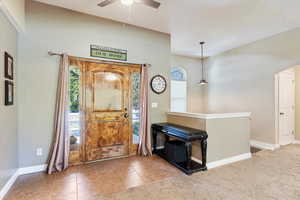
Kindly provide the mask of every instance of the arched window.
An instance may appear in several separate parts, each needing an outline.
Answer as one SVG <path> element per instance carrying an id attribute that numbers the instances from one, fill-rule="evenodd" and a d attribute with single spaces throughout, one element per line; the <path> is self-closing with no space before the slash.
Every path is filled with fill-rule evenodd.
<path id="1" fill-rule="evenodd" d="M 186 112 L 187 110 L 187 74 L 185 70 L 183 68 L 179 67 L 172 67 L 171 70 L 171 112 Z"/>

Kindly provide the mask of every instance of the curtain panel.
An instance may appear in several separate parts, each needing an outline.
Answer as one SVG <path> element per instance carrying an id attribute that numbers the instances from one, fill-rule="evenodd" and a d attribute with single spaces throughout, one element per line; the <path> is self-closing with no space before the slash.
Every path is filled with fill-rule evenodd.
<path id="1" fill-rule="evenodd" d="M 54 122 L 54 126 L 53 133 L 55 137 L 50 155 L 50 160 L 49 160 L 47 172 L 50 174 L 54 172 L 59 172 L 64 170 L 68 168 L 69 154 L 69 146 L 68 121 L 68 99 L 69 95 L 68 94 L 69 72 L 69 59 L 67 54 L 63 54 L 60 59 L 61 59 L 59 69 L 58 82 L 55 111 Z"/>
<path id="2" fill-rule="evenodd" d="M 146 64 L 142 66 L 141 75 L 141 83 L 140 100 L 141 98 L 140 107 L 141 120 L 140 127 L 140 132 L 139 134 L 140 138 L 138 150 L 138 154 L 142 156 L 151 156 L 152 154 L 152 147 L 151 138 L 150 123 L 149 102 L 149 80 L 148 73 L 149 67 L 152 65 Z"/>

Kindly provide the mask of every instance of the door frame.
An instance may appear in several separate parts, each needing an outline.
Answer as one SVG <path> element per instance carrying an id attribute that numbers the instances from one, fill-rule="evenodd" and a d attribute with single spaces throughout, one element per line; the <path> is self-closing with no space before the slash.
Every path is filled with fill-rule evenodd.
<path id="1" fill-rule="evenodd" d="M 275 136 L 276 148 L 280 148 L 280 140 L 279 123 L 280 125 L 279 118 L 279 96 L 280 98 L 279 89 L 279 74 L 284 71 L 291 70 L 295 73 L 295 72 L 294 68 L 297 66 L 289 68 L 288 68 L 284 70 L 277 72 L 274 76 L 274 90 L 275 88 L 274 95 L 275 99 L 274 103 L 275 107 Z M 294 127 L 294 131 L 295 131 L 295 115 L 293 115 Z M 293 96 L 295 97 L 295 89 L 294 87 L 293 94 L 294 92 Z M 294 139 L 294 141 L 292 141 L 293 144 L 295 140 L 295 138 Z M 295 133 L 294 132 L 294 138 L 295 137 Z M 295 112 L 295 109 L 294 110 Z"/>
<path id="2" fill-rule="evenodd" d="M 85 91 L 83 87 L 84 84 L 85 86 L 85 78 L 87 78 L 83 75 L 85 72 L 85 63 L 90 62 L 100 64 L 111 64 L 121 66 L 128 67 L 133 70 L 130 71 L 133 72 L 140 72 L 141 74 L 141 70 L 142 64 L 131 63 L 127 62 L 120 62 L 104 60 L 88 58 L 69 56 L 69 66 L 71 65 L 78 66 L 80 69 L 81 74 L 80 79 L 80 112 L 80 135 L 81 141 L 79 153 L 77 161 L 70 163 L 72 165 L 76 165 L 80 164 L 100 161 L 114 159 L 118 158 L 118 157 L 102 159 L 100 160 L 90 161 L 86 161 L 85 142 L 86 129 L 85 118 L 86 120 L 85 111 L 86 106 L 85 103 Z M 138 144 L 133 144 L 133 137 L 132 116 L 132 112 L 131 112 L 129 114 L 129 154 L 125 156 L 120 156 L 122 157 L 126 157 L 134 155 L 136 155 Z M 128 108 L 130 111 L 132 110 L 132 91 L 130 88 L 129 93 L 129 104 Z M 131 85 L 131 80 L 130 78 L 129 84 Z"/>

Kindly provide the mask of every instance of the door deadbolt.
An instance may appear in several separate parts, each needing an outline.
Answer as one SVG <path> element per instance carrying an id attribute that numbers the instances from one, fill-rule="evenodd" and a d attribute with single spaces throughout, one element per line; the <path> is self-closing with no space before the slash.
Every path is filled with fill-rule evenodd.
<path id="1" fill-rule="evenodd" d="M 128 113 L 125 113 L 124 116 L 126 118 L 130 117 L 129 116 Z"/>

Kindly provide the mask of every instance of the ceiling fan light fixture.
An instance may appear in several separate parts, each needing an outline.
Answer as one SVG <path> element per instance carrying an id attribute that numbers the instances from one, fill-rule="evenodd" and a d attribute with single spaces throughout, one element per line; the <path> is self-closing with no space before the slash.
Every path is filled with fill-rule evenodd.
<path id="1" fill-rule="evenodd" d="M 134 0 L 121 0 L 121 2 L 123 5 L 130 6 L 134 3 Z"/>

